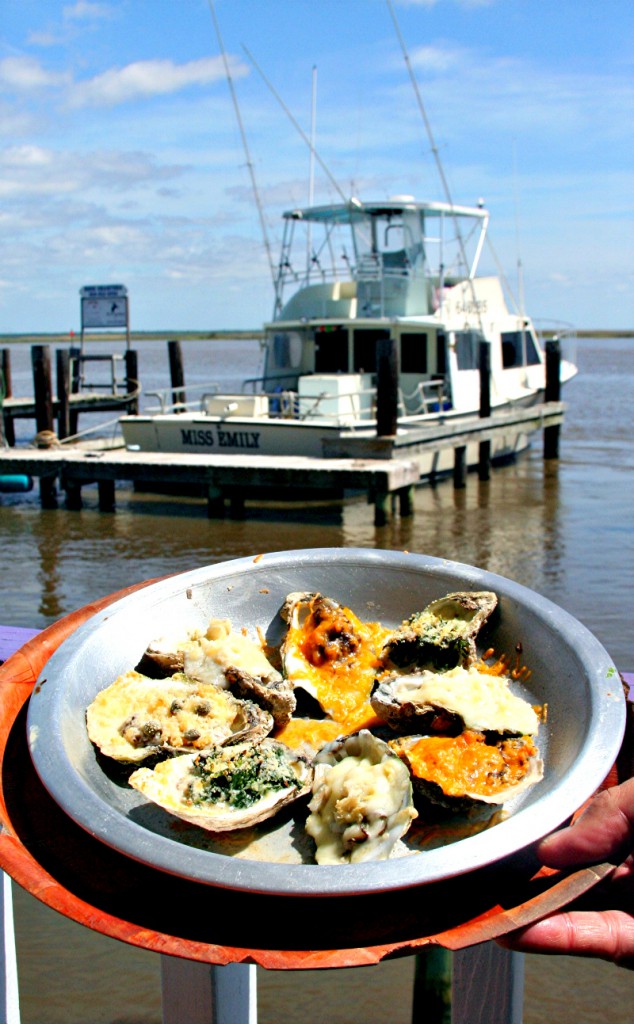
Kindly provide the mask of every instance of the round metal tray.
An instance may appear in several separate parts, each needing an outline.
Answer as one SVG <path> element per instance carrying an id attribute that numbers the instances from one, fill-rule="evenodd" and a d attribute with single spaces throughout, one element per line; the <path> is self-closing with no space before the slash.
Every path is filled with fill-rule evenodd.
<path id="1" fill-rule="evenodd" d="M 618 754 L 625 726 L 625 704 L 617 670 L 601 645 L 579 622 L 551 602 L 509 580 L 466 565 L 403 552 L 357 549 L 313 549 L 258 555 L 198 569 L 150 585 L 110 605 L 81 626 L 55 651 L 37 680 L 28 711 L 28 745 L 37 774 L 58 804 L 78 825 L 110 847 L 146 865 L 189 880 L 247 892 L 300 896 L 335 896 L 385 892 L 453 878 L 518 853 L 571 816 L 602 782 Z M 540 729 L 539 745 L 545 756 L 545 779 L 514 806 L 508 818 L 488 830 L 443 847 L 376 863 L 327 867 L 298 862 L 297 821 L 290 815 L 267 826 L 222 840 L 185 825 L 150 805 L 98 757 L 86 734 L 85 709 L 97 692 L 138 662 L 148 642 L 163 634 L 180 635 L 194 627 L 204 627 L 211 616 L 228 618 L 255 637 L 258 628 L 279 639 L 283 626 L 278 613 L 286 595 L 293 590 L 317 590 L 352 608 L 360 617 L 394 625 L 445 592 L 488 588 L 498 593 L 499 605 L 486 640 L 499 652 L 513 653 L 521 643 L 522 661 L 531 671 L 526 697 L 548 707 L 547 721 Z"/>

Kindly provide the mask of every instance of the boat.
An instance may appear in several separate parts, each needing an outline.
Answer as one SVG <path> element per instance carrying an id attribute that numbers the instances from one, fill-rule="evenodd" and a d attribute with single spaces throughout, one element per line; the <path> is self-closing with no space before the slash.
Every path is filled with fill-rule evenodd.
<path id="1" fill-rule="evenodd" d="M 262 376 L 244 381 L 238 393 L 223 393 L 214 385 L 205 386 L 195 403 L 169 403 L 167 390 L 157 408 L 120 418 L 126 448 L 139 451 L 228 455 L 249 454 L 324 457 L 372 451 L 371 439 L 377 437 L 377 405 L 381 400 L 381 366 L 387 354 L 395 389 L 391 450 L 405 455 L 416 451 L 422 476 L 452 468 L 451 451 L 446 465 L 421 450 L 421 440 L 442 426 L 458 428 L 481 413 L 481 365 L 483 347 L 489 368 L 491 416 L 543 402 L 546 381 L 544 344 L 532 321 L 521 309 L 509 309 L 503 277 L 477 274 L 490 220 L 483 203 L 465 207 L 448 202 L 418 201 L 411 196 L 397 196 L 386 200 L 367 202 L 358 199 L 285 211 L 280 256 L 274 278 L 274 311 L 271 321 L 264 325 Z M 492 460 L 507 458 L 526 448 L 529 436 L 520 428 L 502 432 L 493 440 Z M 573 361 L 561 358 L 560 383 L 570 380 L 577 371 Z M 478 460 L 475 449 L 468 462 Z"/>

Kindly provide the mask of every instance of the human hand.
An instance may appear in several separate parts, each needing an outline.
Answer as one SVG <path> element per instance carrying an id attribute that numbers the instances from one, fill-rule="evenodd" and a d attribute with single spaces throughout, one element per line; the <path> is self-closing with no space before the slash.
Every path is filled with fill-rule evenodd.
<path id="1" fill-rule="evenodd" d="M 609 860 L 618 865 L 608 878 L 599 884 L 583 899 L 549 917 L 500 938 L 498 942 L 506 948 L 522 952 L 597 957 L 634 970 L 634 778 L 620 785 L 603 791 L 596 795 L 574 824 L 547 837 L 537 845 L 537 856 L 544 865 L 556 868 L 565 868 Z"/>

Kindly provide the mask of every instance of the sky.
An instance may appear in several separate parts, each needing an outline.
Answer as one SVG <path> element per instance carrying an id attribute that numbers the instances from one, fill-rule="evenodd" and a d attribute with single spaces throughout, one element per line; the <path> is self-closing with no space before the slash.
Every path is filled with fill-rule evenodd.
<path id="1" fill-rule="evenodd" d="M 133 331 L 258 329 L 273 313 L 273 287 L 266 243 L 277 261 L 283 211 L 308 204 L 311 154 L 305 138 L 315 132 L 314 202 L 339 202 L 341 193 L 370 201 L 408 193 L 421 200 L 446 198 L 434 153 L 438 155 L 452 202 L 474 205 L 482 198 L 491 215 L 490 240 L 481 269 L 502 267 L 515 290 L 522 279 L 525 309 L 541 324 L 560 322 L 582 328 L 634 329 L 634 3 L 630 0 L 279 0 L 2 0 L 0 28 L 0 333 L 79 331 L 81 287 L 122 283 L 128 290 Z"/>

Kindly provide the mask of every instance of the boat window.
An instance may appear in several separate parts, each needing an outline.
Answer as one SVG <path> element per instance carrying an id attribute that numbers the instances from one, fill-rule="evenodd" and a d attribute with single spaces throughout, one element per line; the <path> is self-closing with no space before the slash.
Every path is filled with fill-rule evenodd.
<path id="1" fill-rule="evenodd" d="M 480 332 L 469 330 L 455 332 L 455 342 L 458 370 L 477 369 L 479 365 L 479 344 L 483 339 Z"/>
<path id="2" fill-rule="evenodd" d="M 376 349 L 379 339 L 389 339 L 390 331 L 383 329 L 366 329 L 354 331 L 353 352 L 353 371 L 371 373 L 376 372 L 377 366 Z"/>
<path id="3" fill-rule="evenodd" d="M 419 333 L 405 333 L 401 334 L 401 355 L 400 360 L 401 372 L 408 373 L 426 374 L 428 370 L 427 343 L 427 332 Z"/>
<path id="4" fill-rule="evenodd" d="M 329 373 L 348 372 L 348 333 L 346 328 L 334 326 L 319 328 L 314 333 L 315 347 L 315 373 Z"/>
<path id="5" fill-rule="evenodd" d="M 290 364 L 290 354 L 289 335 L 286 333 L 276 333 L 273 338 L 273 352 L 274 368 L 287 368 Z"/>
<path id="6" fill-rule="evenodd" d="M 515 331 L 501 333 L 502 353 L 503 368 L 510 368 L 525 365 L 535 365 L 541 362 L 532 336 L 529 331 Z M 526 354 L 526 360 L 524 363 L 524 350 Z"/>
<path id="7" fill-rule="evenodd" d="M 446 347 L 446 336 L 442 333 L 438 333 L 436 340 L 436 371 L 438 375 L 446 375 L 447 370 Z"/>

